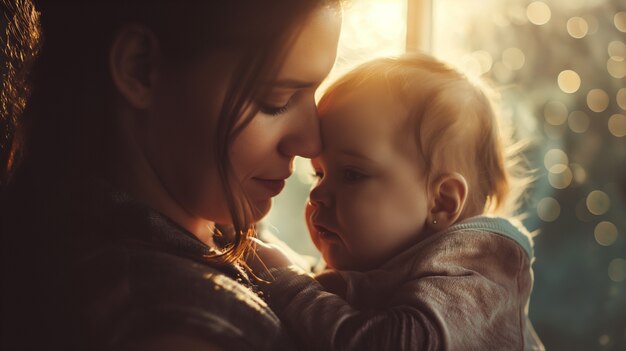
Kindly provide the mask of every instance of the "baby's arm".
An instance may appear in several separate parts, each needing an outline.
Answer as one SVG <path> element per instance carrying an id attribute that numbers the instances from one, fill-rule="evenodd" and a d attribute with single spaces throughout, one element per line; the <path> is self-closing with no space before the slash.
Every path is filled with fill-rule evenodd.
<path id="1" fill-rule="evenodd" d="M 272 308 L 292 332 L 296 334 L 302 343 L 312 350 L 353 350 L 376 349 L 410 350 L 433 350 L 441 348 L 440 334 L 431 319 L 412 305 L 401 305 L 385 310 L 366 312 L 360 311 L 354 308 L 344 299 L 346 286 L 344 280 L 335 272 L 329 271 L 318 276 L 319 280 L 314 279 L 304 271 L 291 263 L 279 248 L 255 240 L 256 250 L 254 257 L 247 262 L 259 277 L 268 282 L 260 285 L 265 293 L 266 299 Z"/>
<path id="2" fill-rule="evenodd" d="M 383 294 L 386 298 L 378 309 L 356 309 L 340 296 L 325 291 L 320 283 L 295 267 L 270 269 L 271 275 L 264 275 L 270 282 L 262 287 L 272 308 L 290 329 L 313 350 L 361 350 L 366 349 L 423 350 L 440 349 L 461 350 L 522 349 L 530 347 L 524 343 L 525 323 L 525 309 L 532 284 L 528 258 L 521 248 L 509 239 L 477 232 L 465 232 L 460 235 L 451 235 L 437 239 L 423 251 L 413 253 L 420 258 L 410 267 L 411 277 Z M 398 266 L 389 271 L 380 270 L 366 273 L 366 279 L 349 277 L 353 294 L 373 294 L 378 283 L 387 276 L 396 275 Z"/>
<path id="3" fill-rule="evenodd" d="M 271 269 L 270 273 L 274 281 L 264 287 L 270 306 L 293 332 L 312 350 L 353 350 L 376 349 L 411 350 L 438 350 L 442 348 L 442 336 L 434 316 L 429 315 L 428 309 L 412 305 L 400 305 L 381 310 L 360 311 L 352 307 L 341 296 L 325 291 L 321 284 L 294 266 L 287 268 Z"/>

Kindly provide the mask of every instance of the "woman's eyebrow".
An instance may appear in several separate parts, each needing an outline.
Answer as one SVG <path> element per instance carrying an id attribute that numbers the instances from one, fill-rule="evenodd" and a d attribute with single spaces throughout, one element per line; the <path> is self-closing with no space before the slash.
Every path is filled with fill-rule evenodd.
<path id="1" fill-rule="evenodd" d="M 266 83 L 269 86 L 275 87 L 286 88 L 300 89 L 312 87 L 317 84 L 314 82 L 305 81 L 294 79 L 280 79 L 278 80 L 270 81 Z"/>

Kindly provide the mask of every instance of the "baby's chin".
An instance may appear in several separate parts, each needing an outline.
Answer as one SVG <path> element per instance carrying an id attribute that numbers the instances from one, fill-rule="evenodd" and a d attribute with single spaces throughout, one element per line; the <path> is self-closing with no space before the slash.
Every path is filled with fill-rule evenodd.
<path id="1" fill-rule="evenodd" d="M 311 229 L 309 226 L 309 231 L 310 237 L 319 252 L 320 252 L 323 259 L 326 264 L 326 269 L 342 270 L 347 271 L 360 270 L 359 265 L 350 254 L 346 252 L 345 247 L 338 243 L 331 243 L 325 242 L 316 235 L 311 233 Z"/>
<path id="2" fill-rule="evenodd" d="M 359 270 L 357 264 L 351 260 L 351 258 L 344 254 L 335 252 L 328 252 L 334 249 L 330 248 L 326 250 L 322 250 L 322 256 L 326 264 L 326 268 L 329 269 L 348 271 Z"/>
<path id="3" fill-rule="evenodd" d="M 361 262 L 348 255 L 345 254 L 329 252 L 329 250 L 321 250 L 323 259 L 326 263 L 326 267 L 330 269 L 346 271 L 358 271 L 362 272 L 369 271 L 375 269 L 381 265 L 381 260 L 368 260 L 365 262 Z"/>

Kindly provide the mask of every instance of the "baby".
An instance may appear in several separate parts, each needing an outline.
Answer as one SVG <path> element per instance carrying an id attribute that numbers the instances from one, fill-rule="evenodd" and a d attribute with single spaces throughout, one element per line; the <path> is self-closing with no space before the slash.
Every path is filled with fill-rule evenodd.
<path id="1" fill-rule="evenodd" d="M 532 268 L 533 254 L 531 236 L 519 223 L 494 215 L 512 213 L 516 198 L 511 187 L 515 179 L 509 166 L 493 109 L 483 90 L 453 69 L 431 57 L 420 55 L 375 60 L 353 70 L 332 86 L 319 103 L 323 152 L 312 161 L 318 180 L 311 193 L 306 216 L 311 238 L 330 268 L 314 278 L 284 260 L 269 259 L 270 270 L 258 274 L 269 283 L 261 285 L 269 304 L 290 330 L 301 339 L 303 346 L 315 350 L 539 350 L 544 349 L 526 316 L 533 282 Z"/>

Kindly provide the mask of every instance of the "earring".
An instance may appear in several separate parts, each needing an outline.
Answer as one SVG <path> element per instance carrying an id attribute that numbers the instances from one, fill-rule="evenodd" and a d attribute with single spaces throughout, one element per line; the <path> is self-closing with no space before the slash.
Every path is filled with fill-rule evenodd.
<path id="1" fill-rule="evenodd" d="M 437 224 L 438 223 L 436 219 L 433 219 L 432 224 Z"/>

